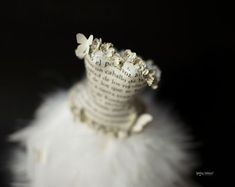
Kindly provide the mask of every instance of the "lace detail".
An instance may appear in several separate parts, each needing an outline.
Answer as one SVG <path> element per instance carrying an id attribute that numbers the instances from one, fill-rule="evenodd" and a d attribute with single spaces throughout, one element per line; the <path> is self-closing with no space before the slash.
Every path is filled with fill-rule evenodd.
<path id="1" fill-rule="evenodd" d="M 78 33 L 80 34 L 77 34 L 77 42 L 80 44 L 75 51 L 77 56 L 81 59 L 85 58 L 86 55 L 90 56 L 90 57 L 93 61 L 103 63 L 100 65 L 106 66 L 111 65 L 109 66 L 114 66 L 120 69 L 124 66 L 130 69 L 131 76 L 132 74 L 133 76 L 136 71 L 140 72 L 144 79 L 147 83 L 150 86 L 154 89 L 157 89 L 160 79 L 161 71 L 158 67 L 158 66 L 154 64 L 152 60 L 145 61 L 140 57 L 136 55 L 136 53 L 128 49 L 124 51 L 119 52 L 114 48 L 112 43 L 102 43 L 102 41 L 103 40 L 95 38 L 93 41 L 93 35 L 90 35 L 88 39 L 82 34 Z"/>

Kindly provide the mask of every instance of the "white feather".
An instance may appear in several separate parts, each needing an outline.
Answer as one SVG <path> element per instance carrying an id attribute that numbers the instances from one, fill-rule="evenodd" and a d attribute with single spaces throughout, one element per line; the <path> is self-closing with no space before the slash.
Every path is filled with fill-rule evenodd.
<path id="1" fill-rule="evenodd" d="M 150 105 L 154 121 L 142 132 L 126 138 L 118 139 L 105 135 L 97 133 L 83 124 L 74 121 L 69 109 L 68 97 L 67 93 L 59 93 L 49 98 L 38 110 L 35 119 L 30 126 L 11 136 L 12 140 L 21 142 L 26 148 L 26 153 L 19 152 L 16 154 L 12 168 L 15 178 L 14 185 L 28 187 L 166 187 L 183 186 L 190 187 L 186 177 L 191 174 L 191 170 L 194 163 L 191 156 L 187 153 L 186 148 L 189 146 L 187 137 L 184 132 L 172 118 L 160 108 Z M 20 160 L 16 158 L 20 156 Z"/>

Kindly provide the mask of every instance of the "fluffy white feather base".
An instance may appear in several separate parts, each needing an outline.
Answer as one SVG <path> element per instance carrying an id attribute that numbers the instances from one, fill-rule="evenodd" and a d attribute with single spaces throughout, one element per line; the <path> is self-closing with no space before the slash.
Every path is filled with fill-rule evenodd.
<path id="1" fill-rule="evenodd" d="M 192 186 L 188 179 L 188 175 L 190 175 L 195 162 L 187 150 L 191 146 L 189 142 L 189 137 L 184 133 L 184 129 L 161 108 L 157 108 L 149 103 L 150 109 L 154 118 L 153 122 L 142 132 L 126 138 L 120 139 L 110 137 L 96 132 L 80 122 L 75 122 L 69 108 L 68 97 L 68 92 L 60 92 L 48 98 L 37 111 L 35 119 L 30 126 L 12 135 L 11 140 L 21 143 L 26 150 L 17 150 L 13 157 L 11 166 L 15 179 L 12 185 L 19 187 L 123 187 L 159 187 Z"/>

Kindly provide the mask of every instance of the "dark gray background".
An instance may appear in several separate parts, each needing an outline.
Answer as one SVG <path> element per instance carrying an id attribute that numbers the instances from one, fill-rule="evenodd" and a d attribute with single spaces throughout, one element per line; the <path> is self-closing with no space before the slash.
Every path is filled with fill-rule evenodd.
<path id="1" fill-rule="evenodd" d="M 201 162 L 196 171 L 215 171 L 214 177 L 199 177 L 192 173 L 193 177 L 204 186 L 215 186 L 215 179 L 219 177 L 219 164 L 221 160 L 218 155 L 218 138 L 226 127 L 230 125 L 223 120 L 228 117 L 224 109 L 225 101 L 228 93 L 226 89 L 228 64 L 233 62 L 232 58 L 234 54 L 234 36 L 232 10 L 232 6 L 213 1 L 198 1 L 194 3 L 186 1 L 163 0 L 135 2 L 123 1 L 88 1 L 43 0 L 39 1 L 27 0 L 20 1 L 9 1 L 2 4 L 0 14 L 0 82 L 0 115 L 1 161 L 0 172 L 1 176 L 0 186 L 7 186 L 9 179 L 6 169 L 7 151 L 12 147 L 4 141 L 7 135 L 27 124 L 32 118 L 35 109 L 46 94 L 61 88 L 67 88 L 77 80 L 81 78 L 84 72 L 83 63 L 76 58 L 74 52 L 77 44 L 75 36 L 78 31 L 87 35 L 92 34 L 96 37 L 101 37 L 105 41 L 110 41 L 118 48 L 129 48 L 146 58 L 152 58 L 163 71 L 158 97 L 162 101 L 169 104 L 192 131 L 195 141 L 202 143 L 197 149 Z"/>

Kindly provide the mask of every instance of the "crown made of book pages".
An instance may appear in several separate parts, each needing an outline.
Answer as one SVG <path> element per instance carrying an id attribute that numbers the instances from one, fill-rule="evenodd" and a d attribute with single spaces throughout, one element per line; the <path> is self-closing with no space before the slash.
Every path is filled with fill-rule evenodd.
<path id="1" fill-rule="evenodd" d="M 93 61 L 104 67 L 107 66 L 113 66 L 119 69 L 127 68 L 131 75 L 135 75 L 137 71 L 146 82 L 150 86 L 154 89 L 156 89 L 160 80 L 161 72 L 159 68 L 150 60 L 145 61 L 140 57 L 136 55 L 136 53 L 128 49 L 120 52 L 116 49 L 114 47 L 112 43 L 104 43 L 101 39 L 93 38 L 93 35 L 90 35 L 88 40 L 83 34 L 79 33 L 76 35 L 78 46 L 75 52 L 77 57 L 81 59 L 85 58 L 87 55 Z"/>

